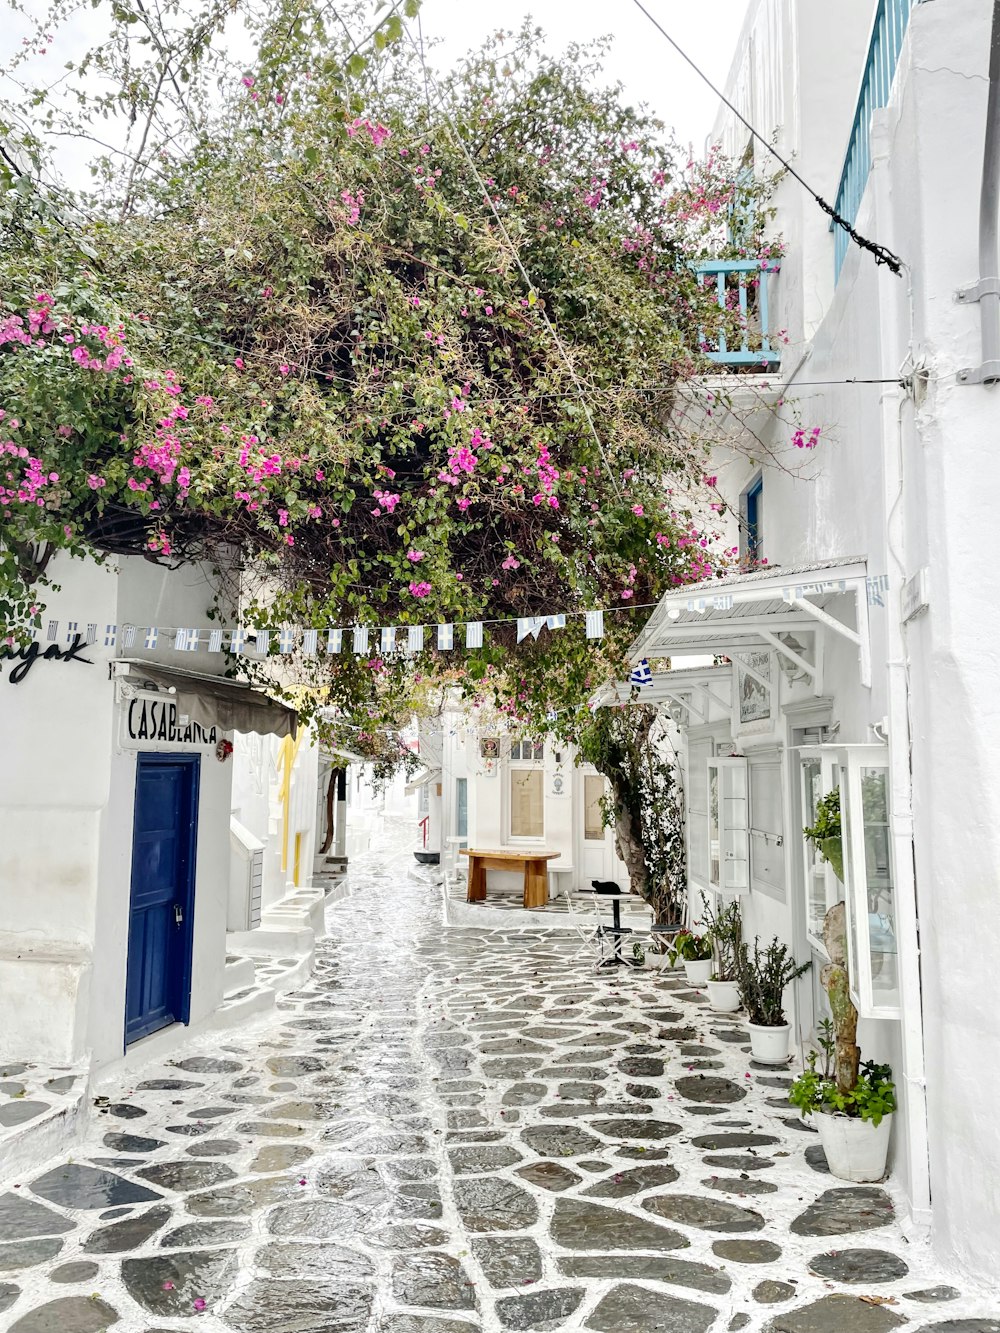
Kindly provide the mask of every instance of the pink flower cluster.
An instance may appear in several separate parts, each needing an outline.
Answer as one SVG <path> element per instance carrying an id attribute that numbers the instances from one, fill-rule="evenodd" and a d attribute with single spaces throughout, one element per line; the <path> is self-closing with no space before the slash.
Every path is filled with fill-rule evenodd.
<path id="1" fill-rule="evenodd" d="M 815 427 L 807 433 L 804 427 L 799 427 L 794 431 L 792 442 L 795 447 L 801 449 L 810 449 L 814 448 L 818 445 L 821 434 L 821 427 Z"/>
<path id="2" fill-rule="evenodd" d="M 350 137 L 354 137 L 362 129 L 366 130 L 371 137 L 374 147 L 378 148 L 391 137 L 391 130 L 382 123 L 372 124 L 371 120 L 357 118 L 347 126 L 347 132 Z"/>

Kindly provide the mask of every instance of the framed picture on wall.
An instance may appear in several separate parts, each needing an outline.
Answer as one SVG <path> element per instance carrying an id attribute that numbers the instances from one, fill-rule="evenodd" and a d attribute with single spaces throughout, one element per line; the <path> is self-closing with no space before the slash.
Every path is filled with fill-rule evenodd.
<path id="1" fill-rule="evenodd" d="M 738 736 L 770 733 L 774 729 L 776 708 L 776 673 L 773 654 L 767 650 L 745 652 L 732 655 L 734 700 L 734 735 Z"/>

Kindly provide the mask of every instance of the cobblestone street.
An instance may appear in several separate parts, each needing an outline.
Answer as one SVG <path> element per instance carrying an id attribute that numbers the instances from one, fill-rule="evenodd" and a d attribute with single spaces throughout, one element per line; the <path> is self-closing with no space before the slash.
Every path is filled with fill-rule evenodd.
<path id="1" fill-rule="evenodd" d="M 335 907 L 311 983 L 281 1000 L 278 1016 L 145 1070 L 114 1092 L 77 1153 L 3 1185 L 0 1208 L 0 1327 L 23 1333 L 152 1333 L 195 1327 L 211 1333 L 465 1333 L 475 1330 L 593 1329 L 614 1333 L 702 1333 L 765 1328 L 778 1333 L 877 1333 L 900 1325 L 965 1333 L 1000 1331 L 1000 1303 L 957 1290 L 924 1249 L 906 1242 L 894 1217 L 891 1187 L 845 1186 L 828 1176 L 816 1136 L 785 1104 L 786 1076 L 751 1066 L 738 1016 L 716 1015 L 679 980 L 649 972 L 597 976 L 568 933 L 441 931 L 440 891 L 398 838 L 354 864 L 351 896 Z"/>

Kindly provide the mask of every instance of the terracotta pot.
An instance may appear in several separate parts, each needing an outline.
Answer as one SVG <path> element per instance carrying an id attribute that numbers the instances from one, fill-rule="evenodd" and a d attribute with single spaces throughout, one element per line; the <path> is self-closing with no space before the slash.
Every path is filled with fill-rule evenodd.
<path id="1" fill-rule="evenodd" d="M 853 1182 L 873 1182 L 881 1180 L 885 1173 L 892 1120 L 892 1113 L 885 1115 L 877 1127 L 870 1122 L 838 1113 L 828 1114 L 820 1113 L 815 1116 L 815 1122 L 831 1174 L 841 1179 Z"/>

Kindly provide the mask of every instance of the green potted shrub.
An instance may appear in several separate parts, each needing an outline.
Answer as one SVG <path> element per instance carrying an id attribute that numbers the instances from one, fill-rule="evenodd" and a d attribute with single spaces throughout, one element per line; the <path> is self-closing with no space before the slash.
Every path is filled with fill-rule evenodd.
<path id="1" fill-rule="evenodd" d="M 831 961 L 822 968 L 821 981 L 826 990 L 833 1018 L 822 1023 L 818 1044 L 823 1056 L 823 1070 L 817 1069 L 817 1053 L 811 1053 L 805 1071 L 793 1082 L 788 1099 L 805 1116 L 816 1114 L 816 1125 L 831 1173 L 841 1179 L 860 1183 L 880 1180 L 884 1176 L 896 1099 L 891 1067 L 871 1061 L 860 1063 L 860 1052 L 856 1042 L 858 1014 L 850 998 L 846 965 L 846 914 L 843 902 L 829 909 L 824 921 L 824 942 Z"/>
<path id="2" fill-rule="evenodd" d="M 803 828 L 803 836 L 815 846 L 825 860 L 830 864 L 839 880 L 844 883 L 843 847 L 841 819 L 840 792 L 839 788 L 834 788 L 817 802 L 814 824 Z"/>
<path id="3" fill-rule="evenodd" d="M 737 975 L 740 998 L 747 1011 L 753 1058 L 761 1063 L 783 1065 L 788 1059 L 790 1026 L 785 1017 L 783 1005 L 785 987 L 807 971 L 812 962 L 797 964 L 785 945 L 775 937 L 764 949 L 760 948 L 759 938 L 755 939 L 752 953 L 746 944 L 740 944 L 737 953 Z"/>
<path id="4" fill-rule="evenodd" d="M 740 1008 L 740 1000 L 737 973 L 738 954 L 742 939 L 742 918 L 739 898 L 731 900 L 714 913 L 703 894 L 702 898 L 703 906 L 702 917 L 708 926 L 713 948 L 713 971 L 707 982 L 708 997 L 711 1007 L 718 1012 L 734 1012 Z"/>
<path id="5" fill-rule="evenodd" d="M 706 984 L 713 970 L 713 947 L 710 933 L 696 934 L 686 929 L 681 931 L 675 936 L 669 955 L 670 965 L 675 966 L 679 958 L 683 963 L 686 979 L 690 986 L 701 986 Z"/>

